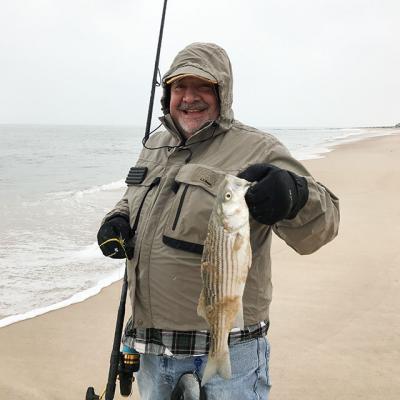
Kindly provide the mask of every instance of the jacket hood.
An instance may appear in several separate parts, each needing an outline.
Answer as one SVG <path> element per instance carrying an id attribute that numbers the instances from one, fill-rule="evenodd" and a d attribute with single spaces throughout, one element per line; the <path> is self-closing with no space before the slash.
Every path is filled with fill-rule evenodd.
<path id="1" fill-rule="evenodd" d="M 229 129 L 232 124 L 234 115 L 231 107 L 233 99 L 232 82 L 233 81 L 231 64 L 228 56 L 224 49 L 213 43 L 192 43 L 179 52 L 173 61 L 170 68 L 162 79 L 163 94 L 161 100 L 162 110 L 165 115 L 169 114 L 170 90 L 170 85 L 166 83 L 173 77 L 182 74 L 189 74 L 217 82 L 217 86 L 220 105 L 220 115 L 217 121 L 221 128 L 225 129 Z"/>

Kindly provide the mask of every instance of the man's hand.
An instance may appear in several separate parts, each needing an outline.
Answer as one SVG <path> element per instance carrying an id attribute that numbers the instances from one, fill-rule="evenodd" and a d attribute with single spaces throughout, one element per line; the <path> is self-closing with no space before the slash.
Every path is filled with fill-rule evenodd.
<path id="1" fill-rule="evenodd" d="M 246 193 L 245 197 L 250 213 L 255 220 L 263 224 L 272 225 L 283 219 L 293 219 L 308 200 L 308 187 L 306 179 L 295 174 L 295 173 L 282 169 L 270 164 L 255 164 L 250 166 L 245 170 L 238 174 L 238 177 L 253 182 L 257 181 L 257 183 L 250 187 Z"/>
<path id="2" fill-rule="evenodd" d="M 104 223 L 100 228 L 97 235 L 97 238 L 99 246 L 104 255 L 115 259 L 132 258 L 134 249 L 128 245 L 128 241 L 132 236 L 131 229 L 128 220 L 120 216 L 115 216 Z"/>

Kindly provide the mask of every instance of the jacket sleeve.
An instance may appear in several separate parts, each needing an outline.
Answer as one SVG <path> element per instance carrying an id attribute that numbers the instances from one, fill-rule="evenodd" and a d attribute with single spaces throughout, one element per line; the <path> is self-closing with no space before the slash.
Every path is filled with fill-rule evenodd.
<path id="1" fill-rule="evenodd" d="M 270 153 L 269 162 L 281 168 L 284 168 L 306 178 L 308 184 L 309 196 L 305 205 L 294 219 L 280 221 L 273 226 L 274 232 L 299 254 L 311 254 L 336 237 L 338 230 L 340 218 L 339 205 L 339 199 L 326 187 L 315 180 L 301 163 L 294 159 L 283 145 L 277 142 Z"/>

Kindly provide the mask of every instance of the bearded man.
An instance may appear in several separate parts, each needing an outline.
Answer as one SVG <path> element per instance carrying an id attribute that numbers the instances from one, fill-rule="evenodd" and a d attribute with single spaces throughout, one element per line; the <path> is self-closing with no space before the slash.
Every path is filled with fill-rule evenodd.
<path id="1" fill-rule="evenodd" d="M 151 136 L 126 180 L 128 187 L 121 201 L 106 215 L 98 234 L 98 240 L 104 255 L 116 258 L 127 258 L 128 278 L 132 308 L 132 316 L 126 329 L 124 340 L 125 350 L 134 349 L 141 353 L 141 365 L 137 378 L 141 400 L 169 399 L 180 376 L 186 371 L 195 371 L 202 378 L 210 343 L 209 326 L 196 312 L 201 286 L 200 262 L 209 219 L 219 185 L 227 174 L 232 174 L 256 183 L 245 194 L 250 213 L 252 260 L 243 296 L 244 330 L 233 329 L 229 336 L 232 377 L 229 381 L 216 375 L 203 387 L 208 399 L 228 400 L 267 399 L 270 391 L 269 364 L 270 346 L 267 337 L 269 322 L 269 307 L 272 295 L 270 250 L 272 231 L 300 254 L 310 254 L 337 236 L 339 221 L 339 204 L 336 196 L 311 176 L 304 166 L 292 157 L 287 149 L 273 136 L 235 120 L 232 109 L 232 68 L 226 52 L 218 45 L 207 43 L 193 43 L 178 53 L 169 70 L 163 78 L 162 123 L 165 129 Z"/>

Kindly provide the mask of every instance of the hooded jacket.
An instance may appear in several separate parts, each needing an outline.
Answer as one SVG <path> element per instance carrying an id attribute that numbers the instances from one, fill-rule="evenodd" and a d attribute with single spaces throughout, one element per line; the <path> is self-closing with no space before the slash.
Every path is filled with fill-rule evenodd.
<path id="1" fill-rule="evenodd" d="M 128 261 L 128 278 L 134 327 L 142 327 L 175 330 L 202 330 L 208 328 L 205 320 L 197 315 L 197 305 L 201 288 L 200 261 L 209 218 L 216 198 L 218 186 L 226 174 L 236 175 L 250 165 L 257 163 L 270 163 L 305 177 L 308 183 L 309 195 L 307 202 L 294 219 L 281 221 L 273 226 L 265 226 L 250 218 L 252 257 L 253 261 L 248 276 L 243 297 L 243 310 L 245 326 L 269 319 L 269 306 L 272 296 L 270 249 L 272 230 L 299 254 L 310 254 L 337 236 L 339 221 L 339 205 L 337 197 L 324 186 L 314 180 L 307 171 L 274 136 L 243 124 L 234 119 L 232 108 L 232 71 L 229 59 L 225 51 L 217 45 L 208 43 L 193 43 L 178 53 L 170 68 L 163 78 L 163 95 L 161 101 L 164 115 L 161 120 L 165 130 L 151 136 L 127 178 L 128 187 L 123 197 L 106 216 L 105 220 L 121 214 L 128 217 L 135 234 L 132 240 L 135 250 L 133 258 Z M 169 113 L 169 90 L 168 79 L 179 74 L 193 74 L 217 81 L 220 110 L 219 118 L 206 124 L 184 142 Z"/>

